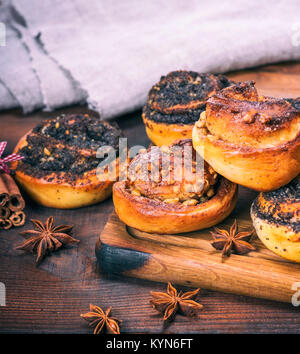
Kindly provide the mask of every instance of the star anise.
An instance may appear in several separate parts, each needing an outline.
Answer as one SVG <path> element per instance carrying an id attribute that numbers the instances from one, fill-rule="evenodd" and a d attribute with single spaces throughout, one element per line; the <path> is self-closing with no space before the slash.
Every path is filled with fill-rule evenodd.
<path id="1" fill-rule="evenodd" d="M 238 254 L 245 254 L 256 249 L 254 246 L 247 242 L 252 234 L 253 230 L 249 232 L 241 232 L 237 233 L 237 221 L 235 220 L 229 231 L 219 229 L 215 227 L 215 232 L 210 232 L 214 240 L 211 244 L 214 248 L 218 250 L 222 250 L 222 256 L 226 256 L 229 257 L 233 251 Z"/>
<path id="2" fill-rule="evenodd" d="M 199 311 L 203 309 L 203 305 L 200 304 L 192 300 L 199 294 L 200 289 L 198 289 L 184 293 L 181 292 L 177 293 L 177 291 L 169 281 L 167 289 L 167 293 L 161 292 L 155 292 L 151 291 L 152 299 L 150 300 L 151 306 L 164 315 L 163 320 L 165 321 L 169 321 L 173 320 L 177 312 L 190 317 L 196 317 L 199 315 Z"/>
<path id="3" fill-rule="evenodd" d="M 20 233 L 23 236 L 31 236 L 22 244 L 15 249 L 29 251 L 33 253 L 37 253 L 36 263 L 39 264 L 43 259 L 46 256 L 52 252 L 56 251 L 63 246 L 69 244 L 81 242 L 67 234 L 72 231 L 73 226 L 67 225 L 54 226 L 52 215 L 47 220 L 45 224 L 38 220 L 31 220 L 36 230 L 27 230 Z"/>
<path id="4" fill-rule="evenodd" d="M 123 322 L 117 318 L 111 317 L 110 318 L 110 314 L 112 307 L 110 307 L 104 312 L 100 307 L 90 304 L 90 312 L 83 314 L 79 315 L 83 318 L 87 321 L 88 321 L 91 327 L 95 327 L 94 332 L 94 334 L 100 334 L 100 333 L 105 331 L 106 333 L 113 334 L 120 334 L 119 327 L 119 323 Z"/>

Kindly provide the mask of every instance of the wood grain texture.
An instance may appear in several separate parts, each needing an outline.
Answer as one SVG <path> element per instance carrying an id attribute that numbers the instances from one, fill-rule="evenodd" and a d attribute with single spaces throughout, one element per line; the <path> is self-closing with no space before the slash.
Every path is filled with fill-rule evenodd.
<path id="1" fill-rule="evenodd" d="M 278 97 L 284 97 L 288 98 L 291 97 L 295 98 L 300 96 L 300 63 L 289 63 L 284 65 L 267 65 L 260 67 L 247 70 L 229 73 L 228 76 L 232 79 L 236 81 L 244 81 L 253 80 L 256 82 L 256 86 L 260 94 L 263 95 Z"/>
<path id="2" fill-rule="evenodd" d="M 109 273 L 120 273 L 127 276 L 162 282 L 170 282 L 186 286 L 198 287 L 230 293 L 250 296 L 291 303 L 294 292 L 292 285 L 299 281 L 300 265 L 283 259 L 267 249 L 254 234 L 250 241 L 257 250 L 246 255 L 237 255 L 233 254 L 228 258 L 222 258 L 220 251 L 216 251 L 211 245 L 212 238 L 210 232 L 214 228 L 178 235 L 165 235 L 151 234 L 128 227 L 122 223 L 114 212 L 113 212 L 99 238 L 96 248 L 96 253 L 101 269 Z M 233 214 L 222 223 L 218 224 L 219 228 L 228 230 L 236 217 L 240 231 L 249 231 L 253 228 L 248 209 L 251 203 L 252 199 L 245 188 L 241 188 L 239 195 L 239 202 Z M 242 209 L 241 205 L 247 205 L 247 213 Z"/>
<path id="3" fill-rule="evenodd" d="M 150 290 L 165 291 L 165 284 L 114 275 L 105 275 L 99 271 L 95 255 L 95 243 L 113 209 L 112 201 L 108 200 L 101 204 L 77 210 L 59 210 L 40 207 L 26 199 L 26 207 L 27 221 L 25 227 L 0 232 L 0 282 L 5 283 L 7 307 L 0 307 L 0 333 L 92 333 L 85 321 L 80 318 L 78 314 L 88 312 L 89 302 L 105 307 L 113 306 L 113 315 L 123 320 L 120 328 L 122 333 L 159 333 L 163 331 L 162 320 L 150 306 Z M 200 319 L 190 320 L 179 315 L 166 332 L 171 333 L 300 333 L 299 308 L 295 308 L 290 304 L 229 294 L 201 289 L 198 301 L 205 306 Z M 67 223 L 74 224 L 74 236 L 82 241 L 78 246 L 59 251 L 48 258 L 37 268 L 34 263 L 34 256 L 13 249 L 24 240 L 17 232 L 30 228 L 30 218 L 46 219 L 49 215 L 53 215 L 58 223 Z M 265 93 L 283 92 L 283 96 L 300 96 L 300 65 L 291 63 L 263 67 L 245 72 L 231 73 L 238 78 L 254 78 Z M 58 113 L 75 112 L 87 112 L 86 107 L 73 107 L 54 113 L 37 113 L 24 117 L 19 110 L 0 113 L 1 140 L 8 140 L 7 153 L 11 152 L 19 138 L 43 119 Z M 149 142 L 141 121 L 141 112 L 136 112 L 119 120 L 121 126 L 129 140 L 129 145 L 138 144 L 148 146 Z M 239 204 L 240 213 L 248 213 L 248 206 Z M 245 189 L 250 201 L 256 194 Z"/>

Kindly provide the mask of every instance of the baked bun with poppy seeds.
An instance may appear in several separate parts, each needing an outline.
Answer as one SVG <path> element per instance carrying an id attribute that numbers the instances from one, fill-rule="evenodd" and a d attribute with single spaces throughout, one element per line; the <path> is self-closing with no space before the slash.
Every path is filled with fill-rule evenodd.
<path id="1" fill-rule="evenodd" d="M 160 146 L 165 145 L 169 145 L 178 139 L 182 139 L 191 138 L 193 125 L 199 118 L 201 113 L 205 108 L 207 99 L 219 90 L 232 84 L 225 76 L 194 72 L 192 71 L 174 71 L 165 76 L 162 76 L 159 82 L 151 88 L 146 105 L 144 106 L 142 115 L 143 121 L 146 127 L 146 132 L 150 140 L 156 145 Z"/>
<path id="2" fill-rule="evenodd" d="M 280 256 L 295 262 L 300 263 L 300 176 L 299 176 L 288 184 L 275 191 L 260 194 L 253 203 L 251 207 L 251 217 L 257 234 L 265 246 Z"/>
<path id="3" fill-rule="evenodd" d="M 102 201 L 111 195 L 112 187 L 115 180 L 109 169 L 103 169 L 96 175 L 96 169 L 102 160 L 96 157 L 97 149 L 103 146 L 109 146 L 118 151 L 118 145 L 121 132 L 119 128 L 99 119 L 93 116 L 78 114 L 67 114 L 41 123 L 31 131 L 21 138 L 13 152 L 23 155 L 24 159 L 14 163 L 12 167 L 15 169 L 15 179 L 34 201 L 44 206 L 58 208 L 76 208 L 94 204 Z M 114 166 L 116 177 L 118 167 L 116 162 Z"/>

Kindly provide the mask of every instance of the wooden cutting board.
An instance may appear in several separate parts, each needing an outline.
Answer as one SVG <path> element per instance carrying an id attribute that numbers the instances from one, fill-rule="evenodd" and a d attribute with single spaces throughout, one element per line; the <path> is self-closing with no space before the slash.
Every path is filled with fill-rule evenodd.
<path id="1" fill-rule="evenodd" d="M 286 302 L 290 302 L 296 290 L 293 288 L 293 284 L 300 281 L 300 264 L 290 262 L 278 256 L 267 249 L 254 234 L 250 242 L 256 247 L 256 251 L 243 256 L 233 254 L 228 258 L 222 259 L 220 251 L 216 251 L 210 244 L 211 239 L 209 229 L 180 235 L 158 235 L 145 233 L 128 227 L 118 219 L 117 215 L 113 212 L 100 236 L 96 245 L 96 253 L 102 272 L 113 273 L 160 282 L 170 282 L 186 286 L 207 288 L 213 290 Z M 233 213 L 217 227 L 228 229 L 236 217 L 238 221 L 239 230 L 248 230 L 253 227 L 249 213 L 250 206 L 257 194 L 245 188 L 240 187 L 238 203 Z"/>

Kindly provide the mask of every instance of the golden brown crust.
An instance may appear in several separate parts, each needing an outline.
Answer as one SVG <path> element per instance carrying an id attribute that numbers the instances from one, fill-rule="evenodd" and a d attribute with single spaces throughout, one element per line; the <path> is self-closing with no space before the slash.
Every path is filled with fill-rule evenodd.
<path id="1" fill-rule="evenodd" d="M 274 252 L 283 257 L 300 263 L 300 176 L 287 185 L 275 191 L 266 193 L 260 193 L 251 206 L 251 216 L 258 236 L 265 245 Z"/>
<path id="2" fill-rule="evenodd" d="M 259 191 L 268 191 L 276 189 L 288 183 L 300 173 L 300 111 L 287 100 L 259 96 L 252 81 L 248 83 L 240 83 L 223 90 L 208 100 L 206 112 L 201 115 L 193 130 L 193 143 L 195 148 L 217 172 L 234 182 Z"/>
<path id="3" fill-rule="evenodd" d="M 69 172 L 59 171 L 48 171 L 47 174 L 36 175 L 27 172 L 26 162 L 22 161 L 13 163 L 11 168 L 15 170 L 15 177 L 20 186 L 26 191 L 29 196 L 39 204 L 49 207 L 65 209 L 73 208 L 77 208 L 94 204 L 103 201 L 111 195 L 114 180 L 109 180 L 108 174 L 102 171 L 101 174 L 94 168 L 71 178 Z M 15 153 L 20 153 L 23 147 L 28 146 L 27 136 L 35 136 L 36 132 L 30 131 L 20 139 L 14 150 Z M 84 156 L 94 156 L 95 154 L 88 149 L 75 148 Z M 56 146 L 65 145 L 61 142 L 52 142 Z M 116 162 L 116 176 L 118 173 L 118 159 Z M 68 146 L 69 151 L 75 147 Z M 18 168 L 21 163 L 23 168 Z"/>
<path id="4" fill-rule="evenodd" d="M 126 188 L 125 182 L 117 182 L 113 188 L 113 199 L 116 212 L 120 219 L 127 225 L 149 233 L 171 234 L 182 233 L 198 230 L 210 227 L 217 224 L 226 218 L 233 210 L 237 200 L 237 186 L 224 178 L 221 178 L 219 187 L 214 197 L 203 203 L 193 206 L 188 206 L 181 204 L 170 204 L 140 196 L 131 195 Z"/>
<path id="5" fill-rule="evenodd" d="M 208 99 L 206 110 L 206 126 L 209 132 L 217 138 L 226 142 L 233 144 L 241 144 L 247 146 L 260 148 L 273 147 L 293 140 L 299 135 L 300 127 L 300 111 L 293 107 L 291 103 L 284 99 L 273 98 L 271 97 L 259 96 L 255 87 L 253 81 L 236 84 L 222 90 L 212 97 Z"/>
<path id="6" fill-rule="evenodd" d="M 154 147 L 140 154 L 130 163 L 128 181 L 116 183 L 113 189 L 113 198 L 116 212 L 122 221 L 126 224 L 146 232 L 171 234 L 191 231 L 209 227 L 216 224 L 228 216 L 234 208 L 237 197 L 237 186 L 225 179 L 217 176 L 214 170 L 205 163 L 201 165 L 202 169 L 197 171 L 196 163 L 202 163 L 196 160 L 196 153 L 191 149 L 193 156 L 192 163 L 187 168 L 180 156 L 187 151 L 187 147 L 191 147 L 191 139 L 177 141 L 173 146 L 166 148 Z M 168 170 L 164 170 L 164 161 L 168 161 Z M 150 175 L 155 170 L 158 174 Z M 182 175 L 182 179 L 178 179 L 178 175 Z M 166 176 L 164 171 L 169 172 Z M 153 160 L 153 164 L 148 162 Z"/>
<path id="7" fill-rule="evenodd" d="M 145 126 L 147 135 L 152 143 L 158 146 L 168 145 L 172 144 L 175 140 L 182 139 L 191 138 L 192 136 L 193 125 L 187 124 L 169 124 L 161 122 L 155 122 L 151 120 L 146 118 L 145 114 L 143 112 L 142 117 Z"/>

